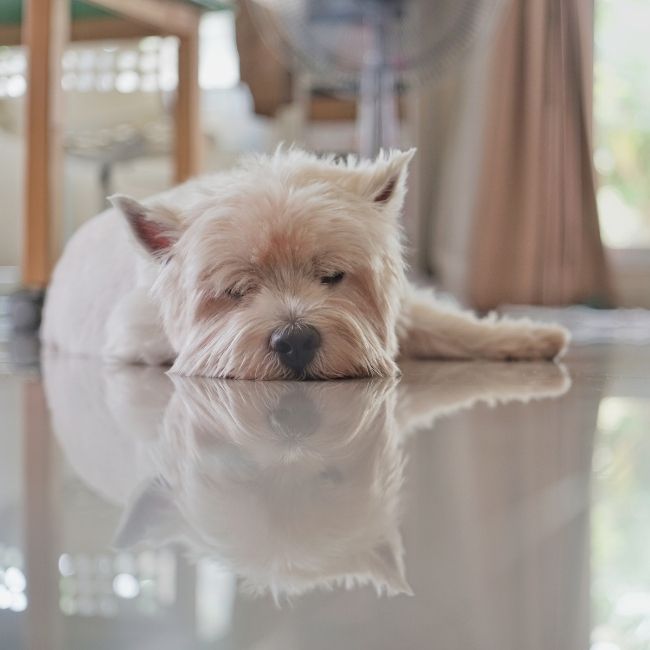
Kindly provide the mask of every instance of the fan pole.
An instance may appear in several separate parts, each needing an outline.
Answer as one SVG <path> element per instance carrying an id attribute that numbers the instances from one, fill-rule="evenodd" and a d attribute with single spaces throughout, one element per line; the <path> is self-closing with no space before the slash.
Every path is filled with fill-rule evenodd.
<path id="1" fill-rule="evenodd" d="M 398 123 L 395 75 L 389 63 L 389 47 L 388 36 L 391 17 L 389 3 L 369 1 L 365 6 L 364 17 L 365 35 L 370 41 L 366 51 L 361 72 L 358 107 L 359 118 L 358 123 L 359 151 L 363 157 L 375 157 L 382 148 L 394 147 L 398 145 Z"/>

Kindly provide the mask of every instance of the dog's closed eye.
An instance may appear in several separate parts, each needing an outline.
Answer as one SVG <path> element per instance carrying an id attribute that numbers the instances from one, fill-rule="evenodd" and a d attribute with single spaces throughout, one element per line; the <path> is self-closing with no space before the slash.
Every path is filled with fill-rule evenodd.
<path id="1" fill-rule="evenodd" d="M 344 271 L 340 271 L 329 275 L 321 276 L 320 279 L 320 283 L 326 285 L 334 285 L 340 283 L 343 279 L 345 275 Z"/>
<path id="2" fill-rule="evenodd" d="M 239 300 L 250 294 L 255 290 L 255 286 L 248 284 L 235 284 L 225 289 L 224 294 L 229 298 L 235 300 Z"/>
<path id="3" fill-rule="evenodd" d="M 243 298 L 246 292 L 236 287 L 228 287 L 224 292 L 227 297 L 237 300 Z"/>

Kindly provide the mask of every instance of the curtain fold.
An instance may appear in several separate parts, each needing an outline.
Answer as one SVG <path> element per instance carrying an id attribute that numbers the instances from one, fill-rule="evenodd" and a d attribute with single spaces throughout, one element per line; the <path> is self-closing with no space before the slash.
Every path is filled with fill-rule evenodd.
<path id="1" fill-rule="evenodd" d="M 556 305 L 575 303 L 609 305 L 612 297 L 605 256 L 600 237 L 591 152 L 591 115 L 593 0 L 512 0 L 496 36 L 488 76 L 485 126 L 469 256 L 468 297 L 473 307 L 486 310 L 508 303 Z"/>

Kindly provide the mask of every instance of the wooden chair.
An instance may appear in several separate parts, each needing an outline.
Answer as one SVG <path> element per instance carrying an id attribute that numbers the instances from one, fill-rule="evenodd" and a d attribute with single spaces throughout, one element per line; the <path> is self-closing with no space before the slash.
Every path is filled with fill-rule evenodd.
<path id="1" fill-rule="evenodd" d="M 0 4 L 0 45 L 25 45 L 28 57 L 25 131 L 26 147 L 25 193 L 23 228 L 22 282 L 26 287 L 40 291 L 46 287 L 54 260 L 60 220 L 62 159 L 61 135 L 63 94 L 61 88 L 61 58 L 67 42 L 71 40 L 109 40 L 157 35 L 173 35 L 179 38 L 178 79 L 175 113 L 175 141 L 174 156 L 176 181 L 182 181 L 200 171 L 200 132 L 198 66 L 198 34 L 200 15 L 203 10 L 223 8 L 224 3 L 214 0 L 88 0 L 3 0 Z"/>

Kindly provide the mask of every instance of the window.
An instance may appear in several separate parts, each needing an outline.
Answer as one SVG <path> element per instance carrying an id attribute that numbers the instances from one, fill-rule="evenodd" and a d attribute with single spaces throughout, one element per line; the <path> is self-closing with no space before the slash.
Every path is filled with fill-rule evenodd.
<path id="1" fill-rule="evenodd" d="M 594 113 L 595 123 L 595 144 L 594 161 L 599 177 L 598 201 L 602 236 L 605 245 L 614 248 L 650 248 L 650 71 L 648 41 L 648 26 L 650 22 L 650 3 L 646 0 L 596 0 Z"/>

